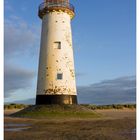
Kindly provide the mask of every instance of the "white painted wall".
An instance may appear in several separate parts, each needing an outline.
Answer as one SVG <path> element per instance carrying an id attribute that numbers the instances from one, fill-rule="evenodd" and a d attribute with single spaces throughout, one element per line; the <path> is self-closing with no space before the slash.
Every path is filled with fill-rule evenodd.
<path id="1" fill-rule="evenodd" d="M 37 91 L 37 95 L 65 95 L 76 95 L 76 88 L 75 77 L 74 66 L 73 53 L 72 42 L 71 23 L 71 19 L 69 14 L 63 12 L 59 12 L 55 11 L 56 12 L 50 12 L 45 15 L 42 20 L 42 28 L 41 41 L 40 56 L 39 65 L 38 78 Z M 55 43 L 54 42 L 58 41 L 62 42 L 61 43 L 61 49 L 54 48 L 56 47 Z M 57 80 L 57 73 L 63 73 L 63 79 L 61 80 Z"/>

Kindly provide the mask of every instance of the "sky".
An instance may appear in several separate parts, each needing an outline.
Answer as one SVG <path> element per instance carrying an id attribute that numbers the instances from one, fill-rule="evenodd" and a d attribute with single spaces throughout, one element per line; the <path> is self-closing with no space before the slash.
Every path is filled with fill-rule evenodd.
<path id="1" fill-rule="evenodd" d="M 135 0 L 91 0 L 81 1 L 71 0 L 71 2 L 75 7 L 76 16 L 72 21 L 72 26 L 73 42 L 74 54 L 78 99 L 79 103 L 102 104 L 125 103 L 135 103 L 136 93 L 136 21 L 136 4 Z M 38 16 L 38 6 L 44 0 L 28 0 L 24 1 L 14 0 L 5 0 L 4 3 L 5 12 L 4 17 L 4 64 L 4 90 L 5 102 L 33 103 L 36 96 L 37 75 L 40 44 L 41 28 L 41 20 Z"/>

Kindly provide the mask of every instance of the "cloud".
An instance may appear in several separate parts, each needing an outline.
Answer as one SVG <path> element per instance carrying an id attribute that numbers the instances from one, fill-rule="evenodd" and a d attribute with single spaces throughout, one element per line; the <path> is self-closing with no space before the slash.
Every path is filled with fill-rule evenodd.
<path id="1" fill-rule="evenodd" d="M 5 56 L 7 57 L 15 55 L 31 53 L 34 51 L 35 51 L 35 46 L 39 46 L 39 27 L 32 25 L 30 25 L 25 21 L 19 17 L 11 15 L 8 19 L 5 19 L 4 36 L 4 48 Z"/>
<path id="2" fill-rule="evenodd" d="M 14 10 L 10 4 L 9 4 L 8 0 L 4 0 L 4 10 L 9 12 L 13 12 Z"/>
<path id="3" fill-rule="evenodd" d="M 136 80 L 135 76 L 131 76 L 129 77 L 123 77 L 111 80 L 106 80 L 99 83 L 93 84 L 89 86 L 86 86 L 78 87 L 78 99 L 79 103 L 84 104 L 111 104 L 134 103 L 136 102 Z M 17 103 L 34 104 L 35 102 L 35 98 L 30 99 L 15 101 L 13 102 Z"/>
<path id="4" fill-rule="evenodd" d="M 29 104 L 27 105 L 31 104 L 35 104 L 35 98 L 29 98 L 31 99 L 20 100 L 16 100 L 12 102 L 5 102 L 5 104 L 13 103 L 22 104 Z"/>
<path id="5" fill-rule="evenodd" d="M 12 94 L 13 93 L 14 93 L 19 90 L 23 90 L 23 89 L 25 90 L 31 86 L 32 84 L 32 79 L 34 78 L 35 74 L 33 71 L 25 69 L 15 66 L 16 67 L 12 66 L 5 66 L 4 77 L 4 88 L 5 96 L 6 98 L 11 96 Z"/>
<path id="6" fill-rule="evenodd" d="M 122 103 L 134 103 L 136 100 L 136 80 L 135 76 L 131 76 L 129 77 L 123 77 L 111 80 L 106 80 L 99 83 L 93 84 L 89 86 L 86 86 L 78 87 L 78 98 L 80 103 L 84 103 L 99 104 L 105 104 Z"/>
<path id="7" fill-rule="evenodd" d="M 29 20 L 25 21 L 22 17 L 16 16 L 16 12 L 13 10 L 15 10 L 10 4 L 8 0 L 5 0 L 5 9 L 4 30 L 4 63 L 5 67 L 4 76 L 4 94 L 5 98 L 9 99 L 14 96 L 21 91 L 23 93 L 32 88 L 32 82 L 34 82 L 35 74 L 34 70 L 32 70 L 35 64 L 34 65 L 34 60 L 31 60 L 33 57 L 36 58 L 38 57 L 38 53 L 40 40 L 40 26 L 37 24 L 32 24 Z M 29 65 L 28 59 L 31 62 L 33 62 Z M 27 69 L 27 67 L 30 67 L 30 69 Z M 27 64 L 26 62 L 27 59 Z"/>

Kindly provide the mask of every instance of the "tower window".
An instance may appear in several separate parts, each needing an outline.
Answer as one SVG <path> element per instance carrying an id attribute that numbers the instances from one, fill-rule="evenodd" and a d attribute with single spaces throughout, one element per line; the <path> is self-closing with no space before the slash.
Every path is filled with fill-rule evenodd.
<path id="1" fill-rule="evenodd" d="M 55 42 L 54 41 L 55 48 L 60 49 L 61 49 L 61 42 L 59 41 Z"/>
<path id="2" fill-rule="evenodd" d="M 62 80 L 63 78 L 63 74 L 61 73 L 57 73 L 57 80 Z"/>

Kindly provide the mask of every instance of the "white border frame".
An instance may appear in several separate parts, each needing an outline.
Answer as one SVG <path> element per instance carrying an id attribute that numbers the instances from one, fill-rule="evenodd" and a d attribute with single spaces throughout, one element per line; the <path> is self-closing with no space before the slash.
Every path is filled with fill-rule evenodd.
<path id="1" fill-rule="evenodd" d="M 4 63 L 3 59 L 4 51 L 3 52 L 4 48 L 4 34 L 3 36 L 4 30 L 4 1 L 2 0 L 0 0 L 0 38 L 1 36 L 0 43 L 0 64 L 1 68 L 0 73 L 0 88 L 1 88 L 0 92 L 1 90 L 0 95 L 0 119 L 2 119 L 2 121 L 0 121 L 1 133 L 1 140 L 5 139 L 4 138 L 4 130 L 3 132 L 4 126 L 4 112 L 3 108 L 4 102 L 4 96 L 3 83 L 4 75 L 4 71 L 3 67 L 4 69 L 3 61 Z"/>
<path id="2" fill-rule="evenodd" d="M 139 18 L 140 14 L 140 8 L 139 10 L 140 6 L 140 2 L 139 0 L 135 1 L 137 2 L 136 5 L 136 13 L 137 11 L 136 15 L 136 19 L 137 17 L 136 22 L 137 20 L 136 25 L 137 25 L 136 28 L 136 42 L 137 50 L 136 48 L 137 60 L 136 62 L 137 66 L 136 64 L 137 70 L 136 74 L 137 78 L 137 82 L 136 86 L 137 90 L 136 89 L 137 93 L 136 95 L 137 100 L 136 105 L 137 103 L 137 113 L 136 111 L 137 115 L 136 121 L 137 123 L 137 127 L 136 131 L 137 130 L 137 140 L 139 140 L 140 136 L 140 133 L 139 134 L 138 132 L 140 132 L 140 126 L 139 127 L 140 123 L 140 111 L 139 113 L 140 105 L 139 101 L 140 97 L 140 39 L 139 41 L 140 37 L 139 39 L 140 35 L 140 25 L 139 27 L 140 23 L 140 16 Z"/>

